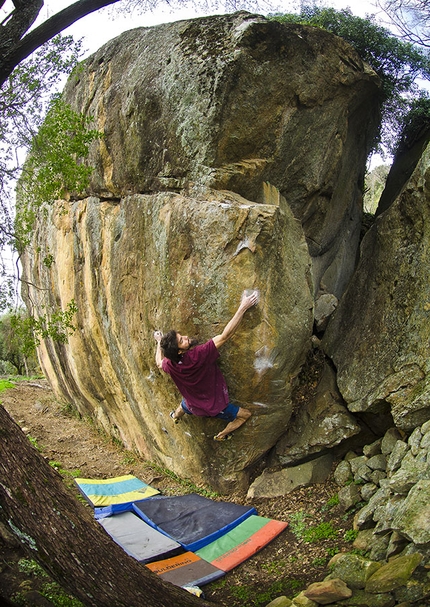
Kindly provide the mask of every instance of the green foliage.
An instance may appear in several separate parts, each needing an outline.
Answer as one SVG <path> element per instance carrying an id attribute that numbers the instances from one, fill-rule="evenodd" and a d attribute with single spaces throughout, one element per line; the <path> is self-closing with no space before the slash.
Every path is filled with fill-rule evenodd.
<path id="1" fill-rule="evenodd" d="M 76 330 L 72 319 L 78 310 L 73 299 L 67 306 L 65 310 L 50 310 L 50 312 L 37 317 L 31 316 L 22 308 L 16 311 L 5 314 L 0 318 L 0 359 L 11 362 L 19 375 L 33 373 L 39 370 L 36 354 L 36 346 L 40 345 L 40 340 L 49 338 L 60 343 L 66 343 L 69 336 Z"/>
<path id="2" fill-rule="evenodd" d="M 37 439 L 29 435 L 27 437 L 32 445 L 36 450 L 40 452 L 43 451 L 43 446 L 40 446 L 38 443 Z"/>
<path id="3" fill-rule="evenodd" d="M 162 467 L 152 462 L 151 463 L 151 468 L 163 475 L 169 477 L 173 480 L 192 492 L 197 493 L 206 497 L 211 498 L 215 498 L 220 497 L 218 493 L 199 487 L 190 481 L 183 479 L 179 477 L 172 471 L 168 469 Z"/>
<path id="4" fill-rule="evenodd" d="M 55 97 L 52 101 L 46 118 L 32 142 L 29 156 L 24 166 L 17 190 L 17 209 L 16 234 L 21 246 L 28 245 L 36 215 L 44 203 L 52 203 L 58 199 L 67 199 L 71 193 L 80 194 L 88 187 L 92 168 L 82 163 L 82 159 L 88 156 L 90 144 L 102 136 L 99 131 L 89 128 L 92 118 L 76 112 L 59 97 Z M 45 259 L 45 264 L 50 265 L 53 259 Z"/>
<path id="5" fill-rule="evenodd" d="M 426 131 L 430 131 L 430 97 L 426 91 L 420 91 L 419 96 L 411 101 L 408 112 L 404 118 L 403 123 L 401 136 L 396 148 L 396 152 L 411 146 L 415 140 L 419 138 Z"/>
<path id="6" fill-rule="evenodd" d="M 263 607 L 276 598 L 281 595 L 294 594 L 304 586 L 303 580 L 283 578 L 276 580 L 264 591 L 259 591 L 254 584 L 235 586 L 231 587 L 231 596 L 233 600 L 232 607 L 240 606 L 253 607 Z"/>
<path id="7" fill-rule="evenodd" d="M 304 537 L 307 527 L 305 520 L 311 517 L 302 510 L 301 511 L 295 512 L 291 514 L 289 524 L 290 529 L 295 536 L 296 536 L 299 541 L 304 539 Z"/>
<path id="8" fill-rule="evenodd" d="M 312 562 L 311 564 L 315 567 L 323 567 L 326 565 L 327 559 L 323 557 L 316 557 Z"/>
<path id="9" fill-rule="evenodd" d="M 264 563 L 261 565 L 262 569 L 266 571 L 269 575 L 280 575 L 285 572 L 286 566 L 287 568 L 287 563 L 283 560 L 279 560 L 281 561 L 273 561 L 269 563 Z"/>
<path id="10" fill-rule="evenodd" d="M 74 41 L 72 36 L 64 36 L 58 35 L 42 46 L 16 68 L 2 87 L 0 93 L 0 248 L 13 251 L 15 247 L 14 209 L 15 201 L 14 193 L 16 180 L 20 174 L 23 155 L 29 148 L 32 140 L 43 121 L 52 96 L 62 84 L 65 76 L 71 72 L 81 54 L 81 43 Z M 13 265 L 5 263 L 6 256 L 0 258 L 0 311 L 6 310 L 16 298 L 17 288 L 17 279 Z"/>
<path id="11" fill-rule="evenodd" d="M 248 604 L 249 601 L 252 595 L 252 589 L 248 586 L 235 586 L 231 589 L 231 593 L 233 597 L 238 599 L 244 603 L 242 604 Z"/>
<path id="12" fill-rule="evenodd" d="M 67 304 L 65 310 L 56 309 L 38 317 L 29 317 L 29 324 L 36 346 L 40 345 L 40 340 L 49 338 L 58 343 L 66 343 L 69 336 L 77 329 L 73 323 L 73 318 L 78 310 L 74 300 Z"/>
<path id="13" fill-rule="evenodd" d="M 52 96 L 62 83 L 65 74 L 69 74 L 76 64 L 81 53 L 81 43 L 74 41 L 72 36 L 64 36 L 58 35 L 37 50 L 31 57 L 15 68 L 8 80 L 1 88 L 0 103 L 0 180 L 1 210 L 6 213 L 7 207 L 8 184 L 17 178 L 20 168 L 18 149 L 28 149 L 32 140 L 43 121 Z M 8 223 L 9 228 L 13 227 Z"/>
<path id="14" fill-rule="evenodd" d="M 356 539 L 358 534 L 358 530 L 350 529 L 351 530 L 347 530 L 344 535 L 344 540 L 348 542 L 352 542 Z"/>
<path id="15" fill-rule="evenodd" d="M 311 543 L 316 542 L 323 540 L 330 539 L 337 539 L 338 535 L 338 532 L 333 526 L 330 522 L 322 522 L 318 525 L 310 528 L 305 531 L 304 536 L 304 541 Z"/>
<path id="16" fill-rule="evenodd" d="M 333 547 L 335 548 L 331 548 L 327 549 L 327 554 L 329 557 L 333 557 L 334 556 L 340 552 L 340 549 L 337 547 Z"/>
<path id="17" fill-rule="evenodd" d="M 43 596 L 47 599 L 56 607 L 84 607 L 82 603 L 77 599 L 68 594 L 62 589 L 60 585 L 55 582 L 51 582 L 44 585 L 40 591 Z"/>
<path id="18" fill-rule="evenodd" d="M 137 459 L 136 458 L 133 454 L 128 452 L 123 458 L 121 461 L 121 464 L 127 466 L 131 466 L 136 464 L 137 463 Z"/>
<path id="19" fill-rule="evenodd" d="M 328 499 L 326 503 L 321 509 L 322 513 L 323 512 L 330 510 L 338 505 L 339 505 L 339 497 L 337 493 L 336 493 Z"/>
<path id="20" fill-rule="evenodd" d="M 284 23 L 298 23 L 323 28 L 341 37 L 351 44 L 359 54 L 361 58 L 371 66 L 381 79 L 382 87 L 381 101 L 382 121 L 382 131 L 380 137 L 383 145 L 392 152 L 402 131 L 405 117 L 408 113 L 412 98 L 418 94 L 416 78 L 430 79 L 430 60 L 428 54 L 410 43 L 399 39 L 388 30 L 376 23 L 374 16 L 368 16 L 364 19 L 353 15 L 350 9 L 337 10 L 333 8 L 322 8 L 305 5 L 299 14 L 273 15 L 271 18 Z"/>
<path id="21" fill-rule="evenodd" d="M 305 520 L 311 518 L 303 511 L 298 511 L 300 512 L 293 513 L 290 518 L 290 528 L 298 540 L 311 543 L 329 539 L 337 539 L 338 535 L 338 531 L 334 528 L 330 522 L 322 522 L 315 526 L 308 527 Z"/>
<path id="22" fill-rule="evenodd" d="M 66 470 L 60 462 L 54 460 L 50 460 L 52 461 L 49 461 L 49 465 L 58 472 L 61 476 L 65 477 L 78 478 L 82 476 L 82 474 L 81 470 L 77 469 L 71 470 Z"/>
<path id="23" fill-rule="evenodd" d="M 14 384 L 7 380 L 0 380 L 0 393 L 7 389 L 14 388 L 15 386 Z"/>
<path id="24" fill-rule="evenodd" d="M 42 578 L 47 578 L 48 576 L 44 570 L 35 560 L 22 558 L 18 563 L 18 568 L 21 573 L 25 573 L 27 575 Z"/>
<path id="25" fill-rule="evenodd" d="M 3 315 L 0 319 L 0 359 L 4 361 L 8 361 L 19 375 L 27 374 L 36 372 L 39 368 L 36 353 L 35 344 L 31 327 L 32 320 L 22 307 L 15 311 Z"/>

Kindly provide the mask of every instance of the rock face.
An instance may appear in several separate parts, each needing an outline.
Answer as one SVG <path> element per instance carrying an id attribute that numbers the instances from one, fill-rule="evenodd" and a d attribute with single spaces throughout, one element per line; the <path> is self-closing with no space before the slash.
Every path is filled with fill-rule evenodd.
<path id="1" fill-rule="evenodd" d="M 430 237 L 429 188 L 430 147 L 427 147 L 412 176 L 397 199 L 376 221 L 363 240 L 359 266 L 330 323 L 323 339 L 324 348 L 336 364 L 338 385 L 350 411 L 380 413 L 389 410 L 397 427 L 409 432 L 430 418 L 430 357 L 429 326 L 430 295 L 427 269 L 430 261 L 428 242 Z"/>
<path id="2" fill-rule="evenodd" d="M 246 12 L 227 16 L 206 18 L 129 31 L 101 48 L 68 83 L 64 97 L 76 107 L 93 115 L 105 138 L 100 146 L 95 146 L 90 161 L 95 168 L 90 194 L 118 198 L 130 193 L 145 193 L 169 190 L 179 191 L 194 184 L 221 190 L 231 190 L 252 201 L 264 202 L 263 183 L 268 181 L 279 190 L 302 223 L 313 262 L 314 283 L 318 288 L 322 279 L 329 292 L 341 296 L 355 266 L 362 211 L 361 189 L 366 158 L 378 123 L 378 79 L 346 42 L 318 28 L 280 24 Z"/>
<path id="3" fill-rule="evenodd" d="M 234 194 L 207 191 L 205 198 L 195 199 L 172 193 L 129 196 L 117 204 L 90 198 L 70 204 L 66 213 L 61 203 L 47 209 L 47 221 L 39 224 L 36 241 L 47 243 L 27 258 L 26 272 L 51 291 L 51 306 L 59 296 L 64 306 L 73 298 L 77 306 L 76 330 L 65 347 L 46 342 L 39 349 L 41 363 L 57 392 L 77 403 L 81 411 L 96 417 L 109 433 L 113 431 L 131 449 L 136 449 L 178 472 L 225 490 L 233 483 L 247 482 L 243 471 L 274 444 L 285 428 L 291 414 L 290 378 L 299 372 L 312 331 L 312 295 L 310 285 L 310 262 L 302 231 L 287 207 L 251 203 Z M 247 314 L 235 336 L 222 350 L 222 365 L 233 400 L 250 408 L 254 415 L 237 437 L 234 449 L 210 440 L 224 426 L 224 422 L 191 417 L 174 426 L 168 413 L 179 404 L 179 395 L 170 379 L 156 368 L 153 330 L 173 328 L 205 340 L 219 333 L 235 311 L 243 289 L 258 285 L 264 293 L 260 304 Z M 49 270 L 42 263 L 50 250 L 56 260 Z"/>
<path id="4" fill-rule="evenodd" d="M 378 79 L 344 41 L 319 29 L 268 22 L 263 17 L 240 13 L 129 31 L 101 48 L 69 81 L 63 97 L 76 109 L 94 116 L 95 126 L 104 132 L 104 138 L 93 147 L 88 162 L 95 168 L 89 193 L 44 209 L 36 221 L 33 241 L 23 258 L 24 278 L 30 283 L 24 295 L 36 314 L 43 305 L 64 307 L 74 298 L 78 309 L 75 322 L 78 328 L 65 346 L 46 341 L 38 348 L 41 364 L 59 397 L 73 401 L 81 412 L 91 416 L 130 447 L 184 476 L 223 491 L 246 486 L 249 467 L 273 446 L 290 423 L 292 385 L 311 345 L 314 297 L 321 289 L 339 299 L 355 266 L 361 219 L 361 190 L 366 156 L 377 125 Z M 159 372 L 155 365 L 153 331 L 175 329 L 205 341 L 220 332 L 236 310 L 243 289 L 260 287 L 262 297 L 258 307 L 248 312 L 238 332 L 222 351 L 222 363 L 232 400 L 252 409 L 253 416 L 227 445 L 210 440 L 223 424 L 217 420 L 186 418 L 174 426 L 168 416 L 180 399 L 170 379 Z M 328 433 L 344 419 L 349 420 L 352 435 L 356 430 L 347 412 L 336 401 Z M 56 261 L 48 267 L 43 262 L 52 255 Z M 334 440 L 321 438 L 321 444 L 332 446 Z"/>
<path id="5" fill-rule="evenodd" d="M 281 464 L 289 465 L 332 448 L 346 439 L 359 433 L 360 428 L 353 416 L 346 408 L 343 400 L 336 386 L 336 377 L 334 371 L 325 363 L 315 391 L 315 395 L 312 402 L 303 406 L 295 413 L 294 421 L 276 445 L 276 453 Z"/>

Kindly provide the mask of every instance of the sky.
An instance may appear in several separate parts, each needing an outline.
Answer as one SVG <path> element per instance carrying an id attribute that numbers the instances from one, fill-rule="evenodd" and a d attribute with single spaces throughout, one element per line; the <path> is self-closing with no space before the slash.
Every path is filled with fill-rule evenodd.
<path id="1" fill-rule="evenodd" d="M 170 12 L 165 2 L 164 7 L 151 13 L 127 15 L 119 15 L 111 6 L 84 17 L 62 33 L 73 35 L 76 39 L 83 38 L 83 46 L 85 50 L 85 57 L 97 51 L 102 45 L 123 32 L 136 27 L 157 25 L 163 23 L 202 16 L 206 13 L 198 13 L 194 7 Z M 378 14 L 379 10 L 376 6 L 376 0 L 324 0 L 323 4 L 339 9 L 344 8 L 350 8 L 354 15 L 364 17 L 368 14 Z M 35 25 L 72 4 L 76 0 L 45 0 L 45 4 Z M 278 0 L 281 12 L 297 12 L 301 0 Z M 7 0 L 5 5 L 0 11 L 0 20 L 13 9 L 12 0 Z"/>
<path id="2" fill-rule="evenodd" d="M 113 19 L 112 8 L 107 8 L 87 17 L 64 31 L 78 37 L 84 36 L 84 48 L 88 49 L 88 54 L 95 52 L 103 44 L 126 30 L 142 26 L 146 27 L 163 23 L 185 19 L 189 19 L 204 15 L 206 13 L 198 13 L 196 9 L 190 8 L 171 12 L 167 9 L 155 11 L 144 15 L 122 16 L 117 13 Z M 354 15 L 364 17 L 368 14 L 376 14 L 378 11 L 375 0 L 326 0 L 327 5 L 338 9 L 350 7 Z M 300 5 L 299 0 L 280 0 L 283 12 L 298 12 L 293 8 Z M 48 0 L 47 5 L 55 6 L 57 12 L 60 2 L 66 6 L 70 4 L 70 0 Z"/>

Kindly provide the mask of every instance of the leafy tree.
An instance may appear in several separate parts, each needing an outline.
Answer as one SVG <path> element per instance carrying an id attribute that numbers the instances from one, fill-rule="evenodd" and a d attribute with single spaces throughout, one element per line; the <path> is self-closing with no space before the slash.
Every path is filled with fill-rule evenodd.
<path id="1" fill-rule="evenodd" d="M 19 275 L 19 267 L 14 267 L 10 260 L 11 252 L 16 246 L 14 195 L 15 184 L 20 174 L 23 158 L 42 123 L 53 95 L 76 64 L 81 53 L 81 44 L 75 42 L 71 36 L 57 36 L 42 47 L 31 57 L 16 68 L 1 89 L 0 102 L 0 250 L 2 254 L 0 258 L 0 310 L 4 310 L 17 299 L 17 283 L 16 279 Z"/>
<path id="2" fill-rule="evenodd" d="M 18 375 L 29 375 L 39 370 L 36 354 L 36 350 L 32 327 L 32 319 L 23 308 L 19 308 L 15 313 L 7 313 L 0 318 L 0 359 L 8 362 L 14 366 Z"/>
<path id="3" fill-rule="evenodd" d="M 58 95 L 51 100 L 50 108 L 44 122 L 31 142 L 30 152 L 18 184 L 17 213 L 15 234 L 20 248 L 28 244 L 36 214 L 42 205 L 52 203 L 56 200 L 70 198 L 71 193 L 80 194 L 88 187 L 92 168 L 78 162 L 88 155 L 90 144 L 103 135 L 98 131 L 89 127 L 92 121 L 91 117 L 76 113 L 71 107 L 63 102 Z"/>
<path id="4" fill-rule="evenodd" d="M 420 92 L 415 81 L 419 78 L 430 79 L 430 59 L 427 53 L 408 42 L 401 40 L 385 28 L 377 24 L 373 16 L 369 16 L 365 19 L 353 15 L 349 9 L 338 10 L 331 8 L 319 8 L 315 6 L 304 6 L 299 14 L 276 15 L 272 17 L 279 21 L 306 24 L 323 28 L 345 39 L 355 48 L 363 60 L 367 62 L 381 78 L 382 86 L 381 100 L 382 124 L 380 139 L 384 147 L 393 152 L 403 128 L 404 121 L 413 100 Z"/>
<path id="5" fill-rule="evenodd" d="M 404 39 L 418 45 L 430 48 L 430 5 L 428 0 L 381 0 L 378 4 L 386 13 L 399 32 L 400 36 Z"/>
<path id="6" fill-rule="evenodd" d="M 397 153 L 408 148 L 412 147 L 413 143 L 421 137 L 426 132 L 430 131 L 430 98 L 427 91 L 420 91 L 419 96 L 413 99 L 410 104 L 408 112 L 403 121 L 403 127 L 395 152 Z"/>

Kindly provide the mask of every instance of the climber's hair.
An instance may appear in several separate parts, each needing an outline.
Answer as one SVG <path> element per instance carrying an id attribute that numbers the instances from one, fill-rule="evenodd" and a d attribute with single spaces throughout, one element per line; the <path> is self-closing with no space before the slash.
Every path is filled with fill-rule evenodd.
<path id="1" fill-rule="evenodd" d="M 180 357 L 176 330 L 171 330 L 163 336 L 160 342 L 160 345 L 164 356 L 173 362 L 177 363 L 180 361 Z"/>

